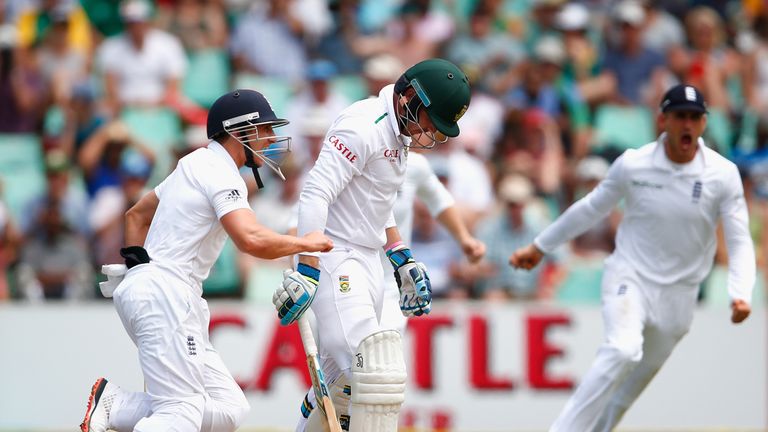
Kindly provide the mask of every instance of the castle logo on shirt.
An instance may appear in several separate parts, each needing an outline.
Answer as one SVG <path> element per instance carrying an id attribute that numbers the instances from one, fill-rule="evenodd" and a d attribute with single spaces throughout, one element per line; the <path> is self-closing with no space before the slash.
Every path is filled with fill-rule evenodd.
<path id="1" fill-rule="evenodd" d="M 698 203 L 701 197 L 702 189 L 704 184 L 700 181 L 696 181 L 693 186 L 692 195 L 692 203 Z"/>
<path id="2" fill-rule="evenodd" d="M 229 192 L 225 198 L 226 200 L 231 201 L 238 200 L 242 198 L 242 197 L 241 193 L 236 189 L 234 189 Z"/>
<path id="3" fill-rule="evenodd" d="M 390 163 L 397 163 L 399 162 L 400 154 L 400 149 L 387 149 L 385 150 L 384 151 L 384 157 L 388 159 Z"/>
<path id="4" fill-rule="evenodd" d="M 340 275 L 339 278 L 339 286 L 340 292 L 345 293 L 349 291 L 350 290 L 349 277 L 348 275 Z"/>
<path id="5" fill-rule="evenodd" d="M 351 163 L 355 162 L 358 156 L 349 149 L 337 136 L 333 135 L 328 138 L 328 140 L 333 146 L 337 150 L 341 153 L 341 155 Z"/>

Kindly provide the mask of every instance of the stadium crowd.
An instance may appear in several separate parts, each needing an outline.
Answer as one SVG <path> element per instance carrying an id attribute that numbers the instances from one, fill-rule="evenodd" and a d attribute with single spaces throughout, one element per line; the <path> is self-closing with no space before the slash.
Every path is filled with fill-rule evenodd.
<path id="1" fill-rule="evenodd" d="M 623 149 L 638 147 L 656 139 L 658 103 L 665 89 L 682 81 L 701 89 L 710 105 L 705 143 L 737 163 L 742 172 L 759 269 L 755 302 L 763 301 L 768 269 L 768 2 L 757 0 L 269 0 L 0 0 L 0 286 L 0 300 L 97 299 L 101 264 L 121 262 L 123 212 L 172 170 L 178 158 L 208 142 L 205 131 L 206 108 L 220 95 L 232 88 L 253 88 L 267 95 L 277 113 L 289 119 L 293 150 L 282 181 L 261 170 L 267 186 L 260 192 L 251 184 L 250 201 L 262 224 L 287 233 L 304 174 L 310 167 L 331 121 L 341 109 L 392 82 L 409 66 L 427 57 L 443 57 L 459 65 L 470 76 L 473 92 L 471 106 L 460 122 L 462 135 L 424 154 L 454 197 L 472 231 L 488 245 L 486 260 L 469 265 L 448 233 L 432 219 L 424 205 L 415 205 L 413 249 L 429 268 L 436 297 L 599 303 L 602 261 L 611 251 L 621 208 L 530 272 L 508 267 L 509 253 L 529 242 L 567 206 L 594 188 Z M 288 261 L 260 261 L 240 253 L 229 243 L 205 284 L 205 295 L 268 303 Z M 702 287 L 701 301 L 726 304 L 727 253 L 721 245 L 716 256 L 716 267 Z"/>

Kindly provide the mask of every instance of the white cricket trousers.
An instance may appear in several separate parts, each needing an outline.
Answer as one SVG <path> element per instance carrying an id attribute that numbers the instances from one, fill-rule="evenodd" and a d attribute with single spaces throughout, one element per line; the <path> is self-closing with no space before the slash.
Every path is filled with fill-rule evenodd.
<path id="1" fill-rule="evenodd" d="M 349 372 L 352 357 L 361 341 L 369 335 L 381 330 L 395 329 L 403 336 L 408 319 L 402 315 L 399 306 L 399 291 L 394 276 L 394 271 L 383 251 L 378 251 L 366 249 L 356 250 L 346 247 L 338 247 L 339 241 L 334 238 L 334 244 L 338 246 L 330 253 L 321 255 L 321 278 L 316 297 L 312 304 L 313 328 L 317 334 L 321 362 L 326 380 L 330 383 L 336 380 L 341 374 Z M 307 419 L 299 412 L 299 418 L 295 432 L 302 432 L 306 430 Z M 307 394 L 310 403 L 316 406 L 314 391 L 310 388 Z M 348 277 L 348 290 L 344 293 L 341 284 Z"/>
<path id="2" fill-rule="evenodd" d="M 136 344 L 147 392 L 121 392 L 114 402 L 110 415 L 110 427 L 120 432 L 136 431 L 141 432 L 218 432 L 235 431 L 250 408 L 244 394 L 228 371 L 217 351 L 210 344 L 208 332 L 210 314 L 207 303 L 190 286 L 162 268 L 150 263 L 132 268 L 114 293 L 114 304 L 128 334 Z"/>
<path id="3" fill-rule="evenodd" d="M 637 275 L 631 265 L 618 257 L 612 256 L 607 260 L 602 285 L 602 312 L 605 330 L 605 340 L 599 349 L 592 365 L 552 426 L 549 432 L 600 432 L 613 430 L 627 410 L 645 388 L 669 356 L 677 343 L 689 330 L 696 305 L 698 286 L 658 286 Z"/>
<path id="4" fill-rule="evenodd" d="M 334 239 L 335 248 L 331 252 L 320 255 L 320 278 L 316 296 L 311 306 L 313 312 L 317 320 L 317 338 L 319 354 L 324 372 L 329 381 L 350 370 L 353 356 L 362 340 L 374 333 L 385 330 L 401 330 L 403 319 L 398 303 L 399 294 L 396 286 L 385 287 L 382 282 L 384 275 L 378 250 L 359 247 L 347 247 L 342 240 Z"/>

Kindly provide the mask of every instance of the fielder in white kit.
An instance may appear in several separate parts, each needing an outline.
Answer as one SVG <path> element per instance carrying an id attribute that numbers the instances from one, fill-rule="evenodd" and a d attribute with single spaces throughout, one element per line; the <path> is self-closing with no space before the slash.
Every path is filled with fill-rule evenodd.
<path id="1" fill-rule="evenodd" d="M 396 194 L 404 180 L 409 146 L 430 147 L 460 133 L 457 122 L 469 106 L 470 92 L 467 76 L 452 63 L 439 59 L 428 59 L 409 68 L 395 84 L 383 88 L 378 97 L 357 102 L 342 112 L 331 126 L 318 159 L 310 172 L 300 197 L 298 228 L 299 234 L 323 229 L 334 242 L 334 251 L 318 256 L 300 254 L 297 272 L 290 273 L 275 294 L 274 301 L 283 325 L 296 321 L 310 303 L 316 319 L 321 362 L 332 394 L 347 399 L 347 404 L 335 403 L 338 415 L 345 428 L 353 432 L 396 432 L 400 407 L 404 399 L 406 374 L 397 314 L 417 316 L 430 312 L 431 292 L 425 267 L 415 261 L 399 235 L 392 212 Z M 379 254 L 383 246 L 395 271 L 399 292 L 399 307 L 385 295 L 384 276 Z M 307 430 L 321 430 L 316 409 L 308 420 Z M 304 305 L 305 309 L 294 313 L 283 306 L 286 302 Z M 347 385 L 351 394 L 343 394 Z M 305 303 L 300 296 L 311 298 Z"/>
<path id="2" fill-rule="evenodd" d="M 738 169 L 734 164 L 707 147 L 700 137 L 706 126 L 706 105 L 699 91 L 690 85 L 677 85 L 668 90 L 662 101 L 659 119 L 665 131 L 657 140 L 636 150 L 628 150 L 613 163 L 607 176 L 594 191 L 574 204 L 528 246 L 517 251 L 509 258 L 512 266 L 530 269 L 559 245 L 572 239 L 600 220 L 624 197 L 625 202 L 624 217 L 618 229 L 615 252 L 606 259 L 602 287 L 602 302 L 605 338 L 590 369 L 550 429 L 554 432 L 566 431 L 583 432 L 613 430 L 627 410 L 659 370 L 691 325 L 700 284 L 711 270 L 716 244 L 716 225 L 722 220 L 729 257 L 728 292 L 732 301 L 732 323 L 740 323 L 748 317 L 756 272 L 754 247 L 748 229 L 748 214 Z"/>
<path id="3" fill-rule="evenodd" d="M 245 396 L 210 343 L 208 332 L 210 316 L 207 303 L 202 297 L 202 285 L 229 235 L 240 250 L 261 258 L 271 259 L 301 252 L 327 251 L 332 248 L 332 241 L 318 231 L 299 237 L 279 235 L 260 225 L 248 204 L 245 183 L 238 170 L 243 166 L 251 167 L 259 185 L 258 166 L 267 165 L 282 177 L 278 157 L 290 150 L 290 138 L 277 136 L 273 129 L 289 123 L 277 117 L 264 96 L 254 90 L 236 90 L 219 98 L 209 110 L 207 131 L 211 142 L 181 159 L 173 172 L 126 213 L 125 248 L 121 249 L 128 271 L 113 293 L 115 307 L 127 332 L 137 347 L 147 392 L 128 392 L 101 378 L 93 385 L 81 431 L 100 432 L 110 429 L 122 432 L 135 431 L 225 432 L 236 430 L 249 408 Z"/>

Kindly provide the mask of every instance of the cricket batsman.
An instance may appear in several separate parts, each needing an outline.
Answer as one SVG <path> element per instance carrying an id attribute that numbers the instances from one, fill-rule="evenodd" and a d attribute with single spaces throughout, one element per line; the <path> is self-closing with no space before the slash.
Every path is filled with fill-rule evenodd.
<path id="1" fill-rule="evenodd" d="M 457 122 L 471 102 L 468 78 L 458 67 L 443 59 L 429 59 L 412 66 L 392 85 L 384 87 L 376 97 L 354 103 L 338 116 L 328 132 L 322 149 L 301 193 L 299 205 L 298 234 L 323 230 L 334 242 L 334 250 L 321 255 L 300 253 L 296 272 L 287 271 L 283 286 L 276 291 L 273 299 L 282 323 L 289 324 L 299 318 L 311 304 L 316 317 L 320 358 L 343 428 L 353 432 L 393 432 L 397 430 L 400 407 L 404 400 L 406 372 L 398 320 L 389 319 L 398 308 L 403 316 L 418 316 L 429 313 L 431 306 L 431 289 L 425 266 L 416 261 L 399 234 L 392 211 L 397 192 L 405 178 L 409 149 L 415 147 L 429 148 L 459 134 Z M 399 289 L 398 303 L 384 291 L 395 288 L 383 285 L 384 271 L 379 256 L 382 248 L 389 260 Z M 317 409 L 308 418 L 307 431 L 323 430 Z"/>

